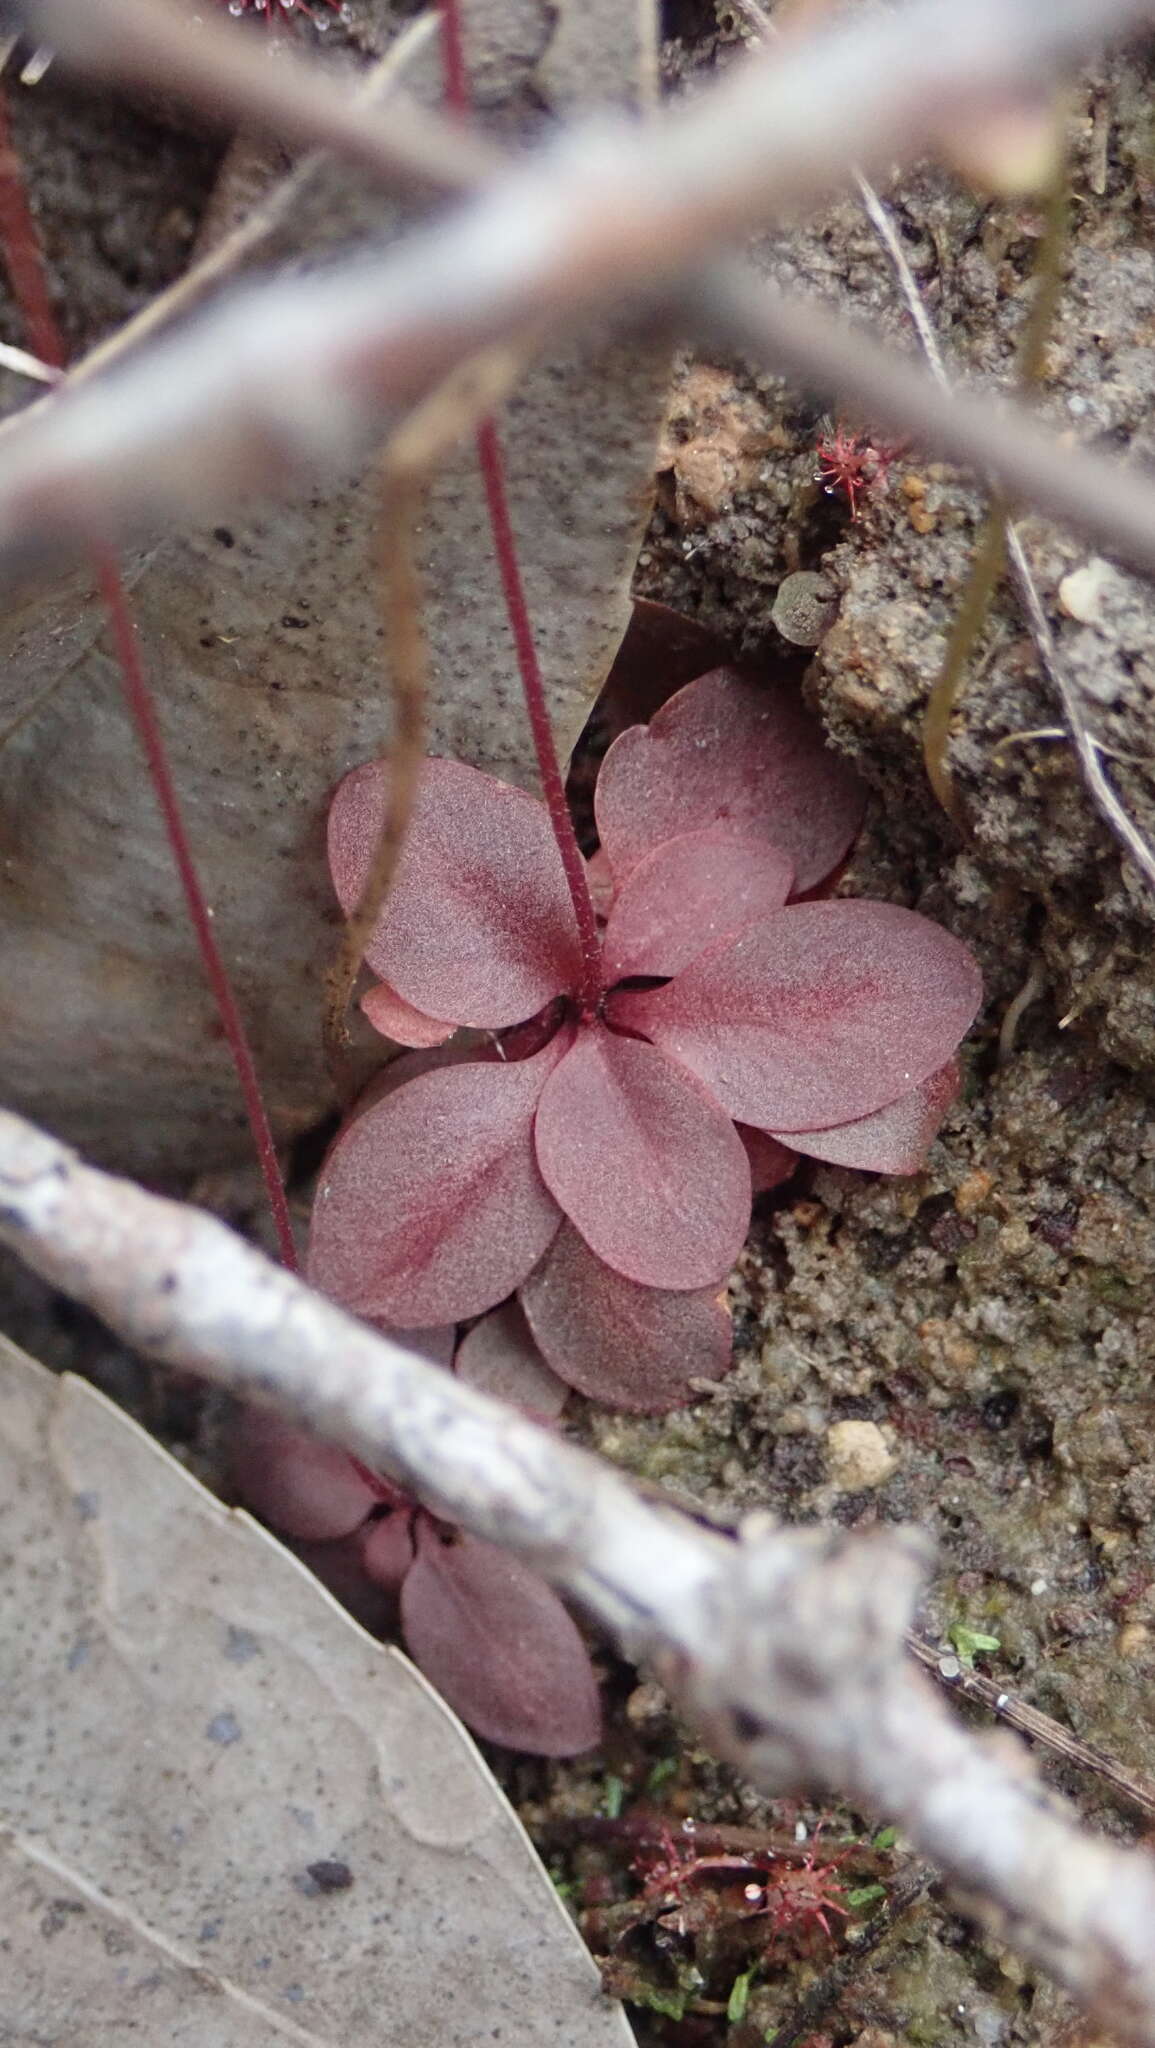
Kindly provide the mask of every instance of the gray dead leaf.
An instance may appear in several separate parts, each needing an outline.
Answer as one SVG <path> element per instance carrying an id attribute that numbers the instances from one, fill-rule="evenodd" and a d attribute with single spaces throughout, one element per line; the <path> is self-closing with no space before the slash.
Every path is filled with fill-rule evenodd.
<path id="1" fill-rule="evenodd" d="M 484 2042 L 630 2048 L 622 2011 L 602 1997 L 596 1972 L 509 1806 L 459 1723 L 402 1655 L 368 1638 L 289 1555 L 248 1519 L 223 1507 L 120 1411 L 81 1380 L 58 1380 L 0 1338 L 0 1512 L 6 1568 L 0 1588 L 7 1664 L 0 1705 L 0 1907 L 5 1937 L 2 2037 L 18 2042 L 116 2048 L 129 2039 L 199 2048 L 250 2048 L 283 2040 L 320 2048 L 460 2048 Z"/>
<path id="2" fill-rule="evenodd" d="M 389 732 L 375 537 L 380 486 L 374 465 L 348 487 L 197 533 L 169 537 L 130 565 L 134 609 L 201 872 L 280 1138 L 311 1125 L 331 1100 L 319 1046 L 323 982 L 338 936 L 322 851 L 327 794 L 346 767 L 384 752 Z M 6 608 L 0 627 L 0 941 L 22 969 L 0 986 L 0 1068 L 5 1099 L 107 1163 L 155 1178 L 228 1163 L 247 1148 L 239 1101 L 93 595 L 83 575 Z M 590 336 L 536 365 L 519 386 L 504 427 L 515 527 L 556 727 L 565 747 L 574 741 L 628 619 L 630 578 L 648 507 L 665 380 L 663 363 Z M 466 448 L 437 477 L 420 534 L 433 674 L 429 746 L 534 787 L 533 760 L 472 449 Z M 470 0 L 467 21 L 482 63 L 485 111 L 506 138 L 553 94 L 568 109 L 592 36 L 602 53 L 601 75 L 646 94 L 652 62 L 653 0 L 573 0 L 561 9 L 514 0 Z M 306 263 L 343 240 L 401 223 L 379 192 L 320 161 L 299 169 L 249 261 Z M 405 83 L 429 97 L 440 89 L 436 45 L 421 24 L 403 42 Z"/>

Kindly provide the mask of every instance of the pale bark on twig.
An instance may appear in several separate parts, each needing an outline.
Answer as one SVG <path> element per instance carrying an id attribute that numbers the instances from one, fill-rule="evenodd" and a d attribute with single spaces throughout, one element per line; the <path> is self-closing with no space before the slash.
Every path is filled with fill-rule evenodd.
<path id="1" fill-rule="evenodd" d="M 1155 565 L 1155 494 L 1123 466 L 1065 448 L 987 395 L 946 395 L 912 366 L 818 312 L 768 296 L 738 272 L 715 269 L 691 289 L 676 284 L 707 251 L 786 204 L 817 199 L 860 158 L 918 151 L 1006 93 L 1116 29 L 1155 13 L 1155 0 L 982 0 L 961 13 L 952 0 L 917 0 L 897 14 L 867 15 L 739 67 L 737 75 L 642 131 L 617 122 L 576 130 L 500 176 L 465 208 L 395 252 L 331 267 L 321 281 L 273 284 L 241 296 L 87 389 L 65 387 L 6 433 L 0 450 L 0 562 L 97 528 L 142 529 L 152 518 L 212 514 L 251 490 L 277 490 L 361 458 L 395 417 L 467 357 L 539 320 L 546 328 L 677 293 L 681 318 L 867 410 L 873 420 L 992 474 L 1013 498 L 1028 499 L 1134 563 Z M 68 14 L 76 0 L 38 0 Z"/>
<path id="2" fill-rule="evenodd" d="M 788 298 L 765 286 L 736 263 L 718 264 L 686 291 L 687 318 L 715 342 L 772 364 L 809 391 L 833 393 L 867 418 L 876 430 L 910 436 L 940 456 L 982 472 L 1008 497 L 1053 516 L 1140 568 L 1155 569 L 1155 491 L 1127 466 L 1063 444 L 1035 424 L 1025 410 L 994 393 L 953 387 L 948 394 L 915 359 L 893 352 L 815 303 Z"/>
<path id="3" fill-rule="evenodd" d="M 928 1562 L 924 1537 L 883 1526 L 863 1535 L 750 1528 L 730 1542 L 677 1513 L 647 1504 L 609 1467 L 360 1325 L 205 1215 L 83 1166 L 70 1151 L 16 1117 L 0 1112 L 0 1237 L 46 1277 L 100 1313 L 121 1335 L 163 1361 L 196 1371 L 248 1399 L 269 1401 L 370 1461 L 451 1520 L 518 1553 L 582 1603 L 632 1657 L 645 1657 L 714 1747 L 768 1792 L 818 1785 L 896 1823 L 1030 1959 L 1045 1966 L 1127 2041 L 1155 2048 L 1155 1867 L 1147 1856 L 1088 1837 L 1037 1785 L 1025 1754 L 1002 1735 L 977 1737 L 962 1729 L 907 1659 L 903 1640 Z"/>

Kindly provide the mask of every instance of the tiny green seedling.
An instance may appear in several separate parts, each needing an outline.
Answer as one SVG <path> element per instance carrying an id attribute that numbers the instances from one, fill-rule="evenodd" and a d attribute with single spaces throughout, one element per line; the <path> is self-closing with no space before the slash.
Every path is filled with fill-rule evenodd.
<path id="1" fill-rule="evenodd" d="M 963 1667 L 968 1670 L 973 1669 L 976 1655 L 997 1651 L 1001 1646 L 999 1638 L 976 1630 L 963 1623 L 955 1623 L 948 1629 L 948 1636 Z"/>

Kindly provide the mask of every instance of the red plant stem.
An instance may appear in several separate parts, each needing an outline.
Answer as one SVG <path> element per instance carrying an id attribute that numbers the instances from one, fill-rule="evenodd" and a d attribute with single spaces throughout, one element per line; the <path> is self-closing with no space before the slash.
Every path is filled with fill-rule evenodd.
<path id="1" fill-rule="evenodd" d="M 247 1034 L 212 926 L 212 913 L 202 890 L 165 749 L 154 702 L 145 677 L 137 635 L 117 562 L 104 545 L 93 543 L 92 556 L 112 631 L 127 701 L 147 763 L 205 971 L 235 1067 L 274 1222 L 282 1263 L 295 1272 L 297 1261 L 293 1232 L 272 1134 Z"/>
<path id="2" fill-rule="evenodd" d="M 567 804 L 520 567 L 509 507 L 505 465 L 495 421 L 486 418 L 477 429 L 476 444 L 491 530 L 543 791 L 577 921 L 581 950 L 581 978 L 576 994 L 582 1016 L 595 1016 L 604 992 L 600 939 L 584 861 Z M 469 111 L 470 95 L 463 48 L 458 0 L 439 0 L 445 101 L 451 111 L 462 118 Z"/>
<path id="3" fill-rule="evenodd" d="M 445 103 L 450 112 L 460 118 L 466 117 L 471 109 L 471 90 L 465 62 L 459 0 L 440 0 L 441 53 Z"/>
<path id="4" fill-rule="evenodd" d="M 103 542 L 93 540 L 89 551 L 110 624 L 126 702 L 144 753 L 206 975 L 236 1071 L 273 1218 L 282 1261 L 291 1271 L 297 1268 L 295 1242 L 271 1130 L 246 1032 L 212 925 L 212 913 L 204 897 L 164 747 L 155 705 L 145 677 L 139 643 L 116 558 Z M 42 243 L 28 199 L 21 161 L 14 147 L 6 98 L 0 89 L 0 246 L 31 350 L 49 366 L 64 370 L 68 355 L 51 300 Z"/>
<path id="5" fill-rule="evenodd" d="M 600 940 L 584 863 L 568 807 L 527 606 L 508 507 L 501 447 L 494 421 L 486 419 L 477 431 L 477 448 L 496 553 L 544 795 L 569 888 L 580 936 L 582 969 L 577 996 L 582 1015 L 591 1017 L 596 1013 L 604 991 Z"/>

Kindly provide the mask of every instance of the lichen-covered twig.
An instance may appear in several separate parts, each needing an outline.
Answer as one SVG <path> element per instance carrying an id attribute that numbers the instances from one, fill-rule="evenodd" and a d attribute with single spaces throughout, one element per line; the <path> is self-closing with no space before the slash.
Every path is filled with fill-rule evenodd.
<path id="1" fill-rule="evenodd" d="M 644 1502 L 614 1470 L 354 1321 L 203 1214 L 83 1166 L 69 1150 L 15 1116 L 0 1112 L 0 1241 L 158 1360 L 196 1371 L 248 1399 L 273 1402 L 381 1469 L 454 1522 L 514 1550 L 584 1604 L 631 1656 L 645 1658 L 713 1746 L 768 1792 L 819 1785 L 896 1824 L 1029 1957 L 1050 1971 L 1126 2041 L 1155 2048 L 1155 1866 L 1146 1855 L 1089 1837 L 1039 1789 L 1022 1750 L 965 1732 L 908 1659 L 903 1639 L 928 1561 L 924 1538 L 884 1526 L 865 1534 L 751 1528 L 731 1542 L 676 1513 Z"/>

